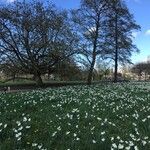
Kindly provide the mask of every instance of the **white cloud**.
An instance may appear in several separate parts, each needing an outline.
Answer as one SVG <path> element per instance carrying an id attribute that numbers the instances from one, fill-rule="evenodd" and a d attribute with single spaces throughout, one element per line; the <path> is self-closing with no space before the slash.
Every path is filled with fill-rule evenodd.
<path id="1" fill-rule="evenodd" d="M 15 1 L 16 0 L 6 0 L 7 3 L 11 3 Z"/>
<path id="2" fill-rule="evenodd" d="M 145 34 L 146 35 L 150 35 L 150 29 L 146 31 Z"/>

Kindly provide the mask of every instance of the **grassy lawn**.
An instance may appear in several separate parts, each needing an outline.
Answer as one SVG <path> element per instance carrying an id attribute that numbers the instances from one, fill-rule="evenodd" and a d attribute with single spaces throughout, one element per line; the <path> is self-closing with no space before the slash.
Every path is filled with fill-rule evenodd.
<path id="1" fill-rule="evenodd" d="M 107 85 L 77 86 L 56 88 L 43 90 L 20 93 L 14 93 L 8 94 L 0 93 L 0 150 L 36 150 L 40 149 L 45 150 L 111 150 L 119 149 L 132 150 L 150 150 L 150 83 L 126 83 L 122 84 L 109 84 Z"/>

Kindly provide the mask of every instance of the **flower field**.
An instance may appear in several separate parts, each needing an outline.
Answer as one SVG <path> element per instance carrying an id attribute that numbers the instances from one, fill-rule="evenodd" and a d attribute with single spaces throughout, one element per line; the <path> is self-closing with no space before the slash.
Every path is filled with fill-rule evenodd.
<path id="1" fill-rule="evenodd" d="M 27 92 L 17 93 L 0 93 L 0 150 L 74 150 L 115 150 L 119 149 L 128 150 L 150 150 L 150 83 L 122 83 L 116 84 L 81 86 L 72 86 Z"/>

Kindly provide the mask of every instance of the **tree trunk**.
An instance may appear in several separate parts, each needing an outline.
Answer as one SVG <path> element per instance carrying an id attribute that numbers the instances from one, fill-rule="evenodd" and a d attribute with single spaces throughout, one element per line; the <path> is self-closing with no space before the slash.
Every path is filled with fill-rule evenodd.
<path id="1" fill-rule="evenodd" d="M 36 73 L 34 76 L 36 83 L 38 87 L 43 87 L 43 82 L 41 76 L 41 74 L 40 73 Z"/>
<path id="2" fill-rule="evenodd" d="M 147 76 L 145 71 L 144 75 L 145 77 L 145 82 L 147 80 Z"/>
<path id="3" fill-rule="evenodd" d="M 118 80 L 118 75 L 117 77 L 118 71 L 118 53 L 116 48 L 115 57 L 115 65 L 114 78 L 114 80 L 115 84 Z"/>
<path id="4" fill-rule="evenodd" d="M 117 10 L 115 10 L 116 15 L 115 18 L 115 65 L 114 78 L 114 82 L 116 83 L 118 79 L 117 80 L 118 75 L 117 77 L 118 71 L 118 19 Z"/>
<path id="5" fill-rule="evenodd" d="M 90 85 L 91 85 L 92 81 L 94 67 L 96 60 L 96 54 L 97 46 L 98 38 L 99 24 L 99 20 L 101 19 L 98 19 L 98 22 L 96 24 L 96 28 L 94 41 L 93 46 L 92 59 L 91 65 L 89 71 L 89 72 L 87 80 L 87 84 Z"/>
<path id="6" fill-rule="evenodd" d="M 15 82 L 15 79 L 16 75 L 14 73 L 13 75 L 13 82 Z"/>
<path id="7" fill-rule="evenodd" d="M 87 84 L 90 85 L 91 85 L 92 81 L 93 73 L 94 67 L 96 60 L 96 51 L 97 43 L 98 33 L 96 33 L 96 37 L 94 42 L 93 51 L 92 57 L 92 61 L 89 71 L 87 80 Z"/>
<path id="8" fill-rule="evenodd" d="M 89 85 L 91 85 L 92 81 L 93 73 L 95 63 L 95 59 L 94 57 L 90 67 L 88 76 L 87 83 Z"/>

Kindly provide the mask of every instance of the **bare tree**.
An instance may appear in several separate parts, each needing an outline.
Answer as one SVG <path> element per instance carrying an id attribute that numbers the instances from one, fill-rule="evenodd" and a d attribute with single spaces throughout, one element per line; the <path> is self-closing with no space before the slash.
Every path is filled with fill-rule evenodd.
<path id="1" fill-rule="evenodd" d="M 61 60 L 69 57 L 74 54 L 76 50 L 75 45 L 77 41 L 76 35 L 72 31 L 69 22 L 68 16 L 66 11 L 59 10 L 53 5 L 49 3 L 45 4 L 40 2 L 33 2 L 29 3 L 21 2 L 17 2 L 13 4 L 5 7 L 0 7 L 0 50 L 1 56 L 10 61 L 17 68 L 21 70 L 26 73 L 33 74 L 35 78 L 36 82 L 39 86 L 43 86 L 41 75 L 47 73 L 47 72 L 51 73 L 55 65 Z"/>
<path id="2" fill-rule="evenodd" d="M 81 5 L 79 9 L 72 11 L 73 17 L 73 19 L 76 25 L 76 29 L 77 31 L 78 29 L 81 40 L 81 47 L 82 51 L 81 55 L 82 59 L 86 58 L 86 59 L 89 63 L 89 68 L 87 82 L 89 84 L 91 84 L 93 73 L 94 68 L 96 61 L 98 55 L 100 55 L 103 49 L 103 45 L 102 47 L 104 41 L 103 36 L 103 27 L 102 23 L 104 18 L 105 11 L 108 6 L 107 4 L 108 4 L 106 0 L 82 0 L 81 3 Z"/>
<path id="3" fill-rule="evenodd" d="M 145 78 L 144 76 L 145 80 L 147 80 L 147 76 L 150 75 L 150 63 L 148 62 L 140 62 L 142 63 L 138 63 L 134 65 L 131 69 L 132 73 L 136 74 L 137 76 L 138 74 L 138 78 L 140 81 L 142 76 L 144 73 Z"/>

